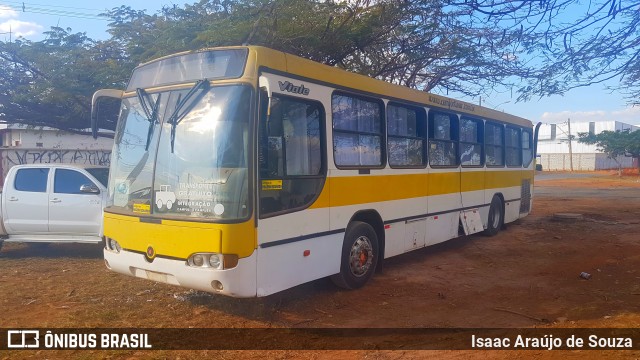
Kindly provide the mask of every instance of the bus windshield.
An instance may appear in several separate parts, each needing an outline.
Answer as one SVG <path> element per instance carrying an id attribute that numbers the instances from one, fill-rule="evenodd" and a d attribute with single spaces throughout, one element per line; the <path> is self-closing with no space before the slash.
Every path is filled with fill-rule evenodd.
<path id="1" fill-rule="evenodd" d="M 144 215 L 160 214 L 214 221 L 246 219 L 250 215 L 248 185 L 249 124 L 251 97 L 250 87 L 241 85 L 229 85 L 207 88 L 202 96 L 197 96 L 179 122 L 170 119 L 189 90 L 174 90 L 149 94 L 150 102 L 156 106 L 157 117 L 149 119 L 138 95 L 123 99 L 119 123 L 115 136 L 109 197 L 107 210 Z M 156 120 L 159 126 L 149 126 Z"/>

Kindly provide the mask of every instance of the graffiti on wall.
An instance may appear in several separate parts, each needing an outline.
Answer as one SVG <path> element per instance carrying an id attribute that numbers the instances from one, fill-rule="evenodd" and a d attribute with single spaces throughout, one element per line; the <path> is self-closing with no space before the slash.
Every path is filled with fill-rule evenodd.
<path id="1" fill-rule="evenodd" d="M 111 151 L 99 150 L 53 150 L 31 149 L 20 150 L 14 149 L 8 149 L 3 151 L 2 157 L 5 163 L 3 167 L 8 168 L 14 165 L 27 164 L 41 164 L 56 163 L 109 166 Z"/>
<path id="2" fill-rule="evenodd" d="M 41 149 L 0 149 L 0 171 L 1 175 L 0 180 L 0 187 L 4 186 L 4 179 L 9 169 L 14 165 L 29 164 L 43 164 L 56 163 L 85 165 L 98 165 L 109 166 L 111 150 L 75 150 L 53 149 L 49 150 Z"/>
<path id="3" fill-rule="evenodd" d="M 44 149 L 22 149 L 0 149 L 0 189 L 4 184 L 4 180 L 9 169 L 14 165 L 29 164 L 44 164 L 55 163 L 85 165 L 94 165 L 109 166 L 110 162 L 111 150 L 86 150 Z"/>

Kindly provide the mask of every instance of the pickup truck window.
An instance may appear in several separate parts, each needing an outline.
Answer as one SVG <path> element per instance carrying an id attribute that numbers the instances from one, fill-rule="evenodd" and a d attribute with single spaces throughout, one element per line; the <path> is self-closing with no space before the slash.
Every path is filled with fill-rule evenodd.
<path id="1" fill-rule="evenodd" d="M 77 171 L 65 169 L 57 169 L 55 173 L 54 188 L 54 193 L 75 194 L 83 194 L 80 190 L 81 185 L 95 185 L 92 181 L 83 174 Z"/>
<path id="2" fill-rule="evenodd" d="M 99 181 L 103 186 L 107 187 L 108 180 L 109 174 L 109 169 L 107 168 L 86 168 L 85 170 Z"/>
<path id="3" fill-rule="evenodd" d="M 17 191 L 34 192 L 46 192 L 49 168 L 29 168 L 27 169 L 19 169 L 16 174 L 15 178 L 14 187 Z"/>

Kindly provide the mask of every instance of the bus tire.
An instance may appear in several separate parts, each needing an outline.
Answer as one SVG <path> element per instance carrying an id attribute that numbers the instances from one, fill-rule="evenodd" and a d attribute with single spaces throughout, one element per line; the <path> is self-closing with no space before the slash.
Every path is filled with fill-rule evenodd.
<path id="1" fill-rule="evenodd" d="M 484 231 L 484 234 L 488 236 L 493 236 L 497 234 L 504 225 L 504 213 L 502 201 L 500 197 L 495 194 L 492 199 L 489 211 L 487 223 L 487 227 Z"/>
<path id="2" fill-rule="evenodd" d="M 337 286 L 347 289 L 356 289 L 362 287 L 372 277 L 378 261 L 379 247 L 377 234 L 372 227 L 368 223 L 357 221 L 353 221 L 347 228 L 342 248 L 340 272 L 332 276 L 331 279 Z"/>

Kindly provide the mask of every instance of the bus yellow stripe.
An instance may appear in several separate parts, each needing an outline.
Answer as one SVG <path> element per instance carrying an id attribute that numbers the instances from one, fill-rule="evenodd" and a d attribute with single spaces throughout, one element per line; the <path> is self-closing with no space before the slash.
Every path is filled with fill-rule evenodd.
<path id="1" fill-rule="evenodd" d="M 322 208 L 397 200 L 429 196 L 442 195 L 463 192 L 505 188 L 509 187 L 520 186 L 523 179 L 533 179 L 532 171 L 516 170 L 512 171 L 497 171 L 455 172 L 420 174 L 370 176 L 335 177 L 327 178 L 323 191 L 311 208 Z"/>

